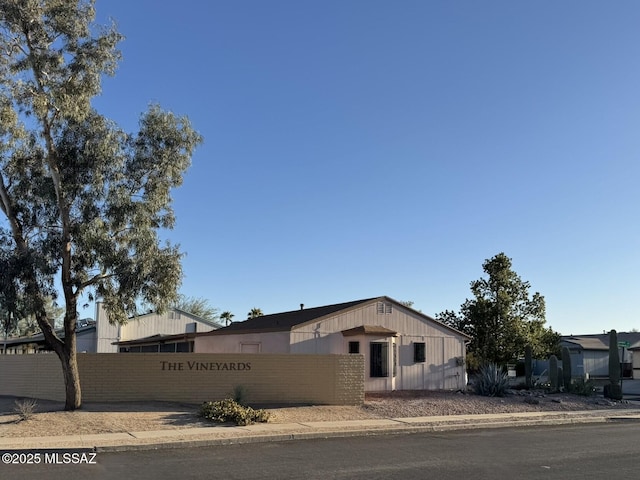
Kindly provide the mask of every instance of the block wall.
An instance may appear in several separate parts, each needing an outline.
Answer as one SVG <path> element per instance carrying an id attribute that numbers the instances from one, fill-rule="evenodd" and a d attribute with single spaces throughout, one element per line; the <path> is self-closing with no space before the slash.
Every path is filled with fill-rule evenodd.
<path id="1" fill-rule="evenodd" d="M 78 354 L 83 402 L 150 401 L 168 401 L 198 403 L 228 398 L 236 385 L 245 387 L 249 402 L 261 404 L 302 404 L 357 405 L 364 403 L 364 357 L 360 355 L 334 355 L 246 354 L 143 353 L 137 354 Z M 0 356 L 0 395 L 7 395 L 57 400 L 64 400 L 64 387 L 60 363 L 56 355 L 49 354 Z"/>

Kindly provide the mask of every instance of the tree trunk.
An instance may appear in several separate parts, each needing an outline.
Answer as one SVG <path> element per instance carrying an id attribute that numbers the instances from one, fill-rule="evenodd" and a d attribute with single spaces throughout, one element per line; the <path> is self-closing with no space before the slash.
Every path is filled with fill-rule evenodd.
<path id="1" fill-rule="evenodd" d="M 63 354 L 60 358 L 62 365 L 65 387 L 65 410 L 75 410 L 80 408 L 82 404 L 80 380 L 75 349 L 70 351 L 65 348 Z"/>
<path id="2" fill-rule="evenodd" d="M 65 387 L 65 410 L 75 410 L 81 407 L 82 403 L 80 381 L 76 353 L 76 324 L 77 314 L 66 314 L 64 322 L 65 337 L 62 341 L 55 332 L 52 325 L 47 317 L 41 297 L 38 297 L 39 303 L 38 313 L 36 318 L 46 340 L 59 358 L 62 368 Z M 67 303 L 67 307 L 72 306 L 75 313 L 75 304 Z"/>

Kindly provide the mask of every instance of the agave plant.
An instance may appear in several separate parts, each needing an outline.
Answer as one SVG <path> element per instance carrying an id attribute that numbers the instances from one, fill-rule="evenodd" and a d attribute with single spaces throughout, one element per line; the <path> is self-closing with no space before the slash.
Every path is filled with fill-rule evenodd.
<path id="1" fill-rule="evenodd" d="M 508 380 L 508 376 L 504 369 L 496 364 L 490 363 L 481 367 L 475 378 L 474 388 L 476 393 L 483 396 L 498 397 L 504 396 L 509 385 Z"/>

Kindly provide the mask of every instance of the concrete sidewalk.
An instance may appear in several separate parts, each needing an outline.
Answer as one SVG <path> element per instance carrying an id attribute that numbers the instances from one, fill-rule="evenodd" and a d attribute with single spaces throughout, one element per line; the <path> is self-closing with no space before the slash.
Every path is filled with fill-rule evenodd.
<path id="1" fill-rule="evenodd" d="M 564 412 L 533 412 L 475 415 L 441 416 L 363 420 L 279 424 L 275 423 L 257 424 L 243 427 L 214 425 L 210 427 L 102 434 L 17 438 L 0 438 L 0 450 L 31 449 L 87 448 L 97 451 L 114 451 L 221 445 L 302 439 L 408 433 L 431 431 L 445 431 L 467 429 L 608 422 L 613 421 L 640 421 L 640 409 L 609 410 L 599 410 Z"/>

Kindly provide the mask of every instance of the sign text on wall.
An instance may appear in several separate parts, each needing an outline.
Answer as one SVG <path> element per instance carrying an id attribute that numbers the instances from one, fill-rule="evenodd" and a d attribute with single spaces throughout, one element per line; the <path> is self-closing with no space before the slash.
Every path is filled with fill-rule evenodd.
<path id="1" fill-rule="evenodd" d="M 177 362 L 161 361 L 161 370 L 176 371 L 204 370 L 211 371 L 247 371 L 251 370 L 251 362 L 199 362 L 195 361 Z"/>

